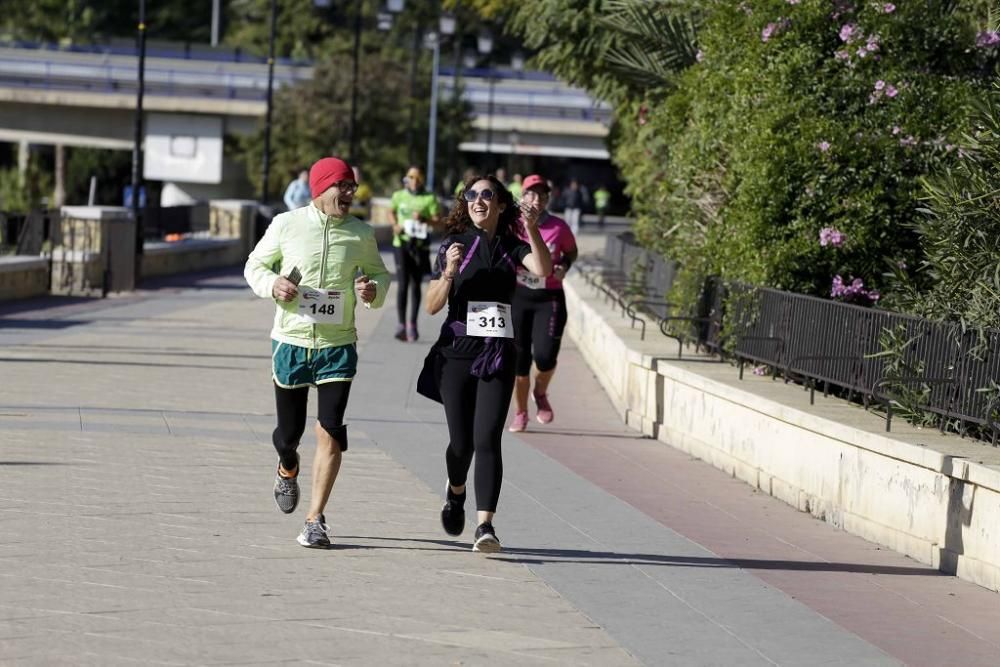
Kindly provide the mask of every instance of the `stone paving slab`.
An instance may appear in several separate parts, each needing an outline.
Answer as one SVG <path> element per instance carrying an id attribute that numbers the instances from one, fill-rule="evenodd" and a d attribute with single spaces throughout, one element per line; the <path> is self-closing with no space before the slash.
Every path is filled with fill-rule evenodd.
<path id="1" fill-rule="evenodd" d="M 351 445 L 327 515 L 336 548 L 313 552 L 294 543 L 305 509 L 289 517 L 278 513 L 271 500 L 273 404 L 268 379 L 270 304 L 247 295 L 236 274 L 107 303 L 107 309 L 68 304 L 45 314 L 24 308 L 0 320 L 0 619 L 0 664 L 500 664 L 843 665 L 942 664 L 910 659 L 900 645 L 942 640 L 949 647 L 966 627 L 946 588 L 904 586 L 925 580 L 890 562 L 875 592 L 854 575 L 823 570 L 824 539 L 833 548 L 832 565 L 860 557 L 843 542 L 864 543 L 772 500 L 755 498 L 748 488 L 622 426 L 569 343 L 553 388 L 558 423 L 504 439 L 505 483 L 497 523 L 506 553 L 492 558 L 469 553 L 469 532 L 456 540 L 443 535 L 438 524 L 446 431 L 441 407 L 413 394 L 416 375 L 440 319 L 421 318 L 424 340 L 412 345 L 395 342 L 392 302 L 381 312 L 359 312 L 361 367 L 348 410 Z M 913 599 L 923 614 L 936 598 L 942 603 L 939 635 L 919 637 L 901 607 Z M 837 588 L 864 594 L 853 612 L 860 617 L 877 607 L 883 621 L 874 632 L 851 623 L 851 600 Z M 991 603 L 959 590 L 970 611 L 991 619 Z M 974 653 L 953 651 L 957 664 L 985 664 Z M 302 447 L 307 472 L 313 437 L 308 429 Z M 793 551 L 792 555 L 761 543 L 761 534 Z"/>
<path id="2" fill-rule="evenodd" d="M 437 520 L 439 496 L 378 448 L 357 428 L 327 515 L 335 536 L 332 550 L 305 550 L 294 542 L 304 511 L 289 517 L 277 512 L 270 494 L 274 455 L 269 442 L 274 413 L 268 377 L 268 304 L 230 293 L 227 299 L 176 299 L 88 312 L 85 322 L 25 338 L 24 329 L 0 330 L 5 360 L 0 360 L 0 476 L 0 664 L 338 664 L 636 664 L 633 656 L 523 565 L 470 553 L 468 543 L 443 539 Z M 311 447 L 304 443 L 303 469 L 309 473 Z"/>

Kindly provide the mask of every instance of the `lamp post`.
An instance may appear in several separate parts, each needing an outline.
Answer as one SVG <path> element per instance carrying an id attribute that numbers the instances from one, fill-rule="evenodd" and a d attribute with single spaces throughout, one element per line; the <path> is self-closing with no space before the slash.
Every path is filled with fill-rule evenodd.
<path id="1" fill-rule="evenodd" d="M 131 206 L 136 229 L 135 249 L 136 253 L 136 267 L 141 266 L 140 258 L 143 253 L 144 237 L 143 223 L 140 210 L 140 197 L 142 178 L 143 107 L 146 41 L 145 6 L 145 0 L 139 0 L 137 32 L 138 62 L 136 104 L 134 122 L 134 137 L 132 163 Z M 111 279 L 110 269 L 106 269 L 104 276 L 102 290 L 104 297 L 109 292 Z M 106 264 L 110 267 L 110 258 Z"/>
<path id="2" fill-rule="evenodd" d="M 427 165 L 427 187 L 429 191 L 434 192 L 437 133 L 437 119 L 440 57 L 440 35 L 451 35 L 455 33 L 456 22 L 453 16 L 446 14 L 439 18 L 439 34 L 431 33 L 428 37 L 428 43 L 432 50 L 432 64 L 431 93 L 428 130 Z"/>
<path id="3" fill-rule="evenodd" d="M 438 72 L 440 53 L 439 39 L 437 34 L 433 33 L 427 37 L 432 50 L 432 63 L 431 94 L 429 116 L 427 158 L 427 188 L 429 192 L 434 192 L 436 149 L 436 136 L 438 89 Z"/>
<path id="4" fill-rule="evenodd" d="M 355 164 L 359 161 L 358 146 L 357 113 L 358 91 L 359 64 L 363 8 L 364 0 L 356 0 L 356 5 L 354 21 L 354 38 L 352 58 L 352 88 L 349 135 L 350 139 L 349 154 L 349 160 Z"/>
<path id="5" fill-rule="evenodd" d="M 486 147 L 487 170 L 491 169 L 489 163 L 492 158 L 492 133 L 494 101 L 494 76 L 491 55 L 493 48 L 493 39 L 492 35 L 489 31 L 484 29 L 479 34 L 477 38 L 477 49 L 479 53 L 486 56 L 487 74 L 489 86 L 488 99 L 488 116 L 486 138 Z"/>
<path id="6" fill-rule="evenodd" d="M 267 202 L 269 181 L 270 159 L 270 149 L 274 69 L 277 9 L 277 0 L 271 0 L 270 9 L 269 51 L 268 64 L 268 73 L 266 99 L 265 134 L 262 161 L 262 176 L 261 203 Z"/>

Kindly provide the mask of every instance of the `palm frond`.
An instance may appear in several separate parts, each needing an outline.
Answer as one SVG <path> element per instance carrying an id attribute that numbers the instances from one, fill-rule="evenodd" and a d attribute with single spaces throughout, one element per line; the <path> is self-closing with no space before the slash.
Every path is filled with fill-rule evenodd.
<path id="1" fill-rule="evenodd" d="M 697 61 L 697 16 L 677 8 L 685 3 L 658 1 L 626 0 L 607 0 L 605 5 L 608 15 L 602 18 L 602 23 L 619 34 L 620 38 L 606 50 L 605 55 L 609 68 L 633 86 L 643 89 L 668 86 L 675 75 Z"/>

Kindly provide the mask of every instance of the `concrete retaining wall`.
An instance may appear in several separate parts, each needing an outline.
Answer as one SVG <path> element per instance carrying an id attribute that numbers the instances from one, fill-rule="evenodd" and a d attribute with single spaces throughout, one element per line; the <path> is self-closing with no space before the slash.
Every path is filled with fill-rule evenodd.
<path id="1" fill-rule="evenodd" d="M 885 419 L 838 399 L 818 399 L 815 407 L 801 388 L 755 376 L 740 383 L 735 368 L 703 357 L 676 360 L 677 343 L 657 334 L 642 342 L 624 319 L 578 278 L 565 283 L 570 320 L 567 329 L 624 420 L 646 434 L 701 459 L 775 497 L 847 531 L 993 590 L 1000 590 L 1000 453 L 991 446 L 900 424 L 890 435 L 884 432 Z"/>
<path id="2" fill-rule="evenodd" d="M 247 261 L 243 238 L 192 238 L 181 241 L 145 243 L 141 273 L 143 278 L 176 274 L 239 265 Z"/>
<path id="3" fill-rule="evenodd" d="M 49 290 L 50 268 L 50 260 L 45 257 L 11 255 L 0 257 L 0 300 L 17 299 L 34 297 L 46 294 Z"/>

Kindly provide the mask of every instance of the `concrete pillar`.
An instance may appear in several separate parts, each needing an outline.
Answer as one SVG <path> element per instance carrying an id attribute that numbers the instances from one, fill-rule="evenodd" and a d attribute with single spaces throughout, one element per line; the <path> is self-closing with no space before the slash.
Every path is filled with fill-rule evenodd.
<path id="1" fill-rule="evenodd" d="M 27 172 L 30 160 L 30 147 L 27 141 L 22 140 L 18 144 L 18 158 L 17 162 L 18 166 L 19 183 L 19 187 L 23 188 L 25 184 Z"/>
<path id="2" fill-rule="evenodd" d="M 58 143 L 55 147 L 55 163 L 54 186 L 50 208 L 55 209 L 61 208 L 65 203 L 66 196 L 65 185 L 65 147 Z"/>

